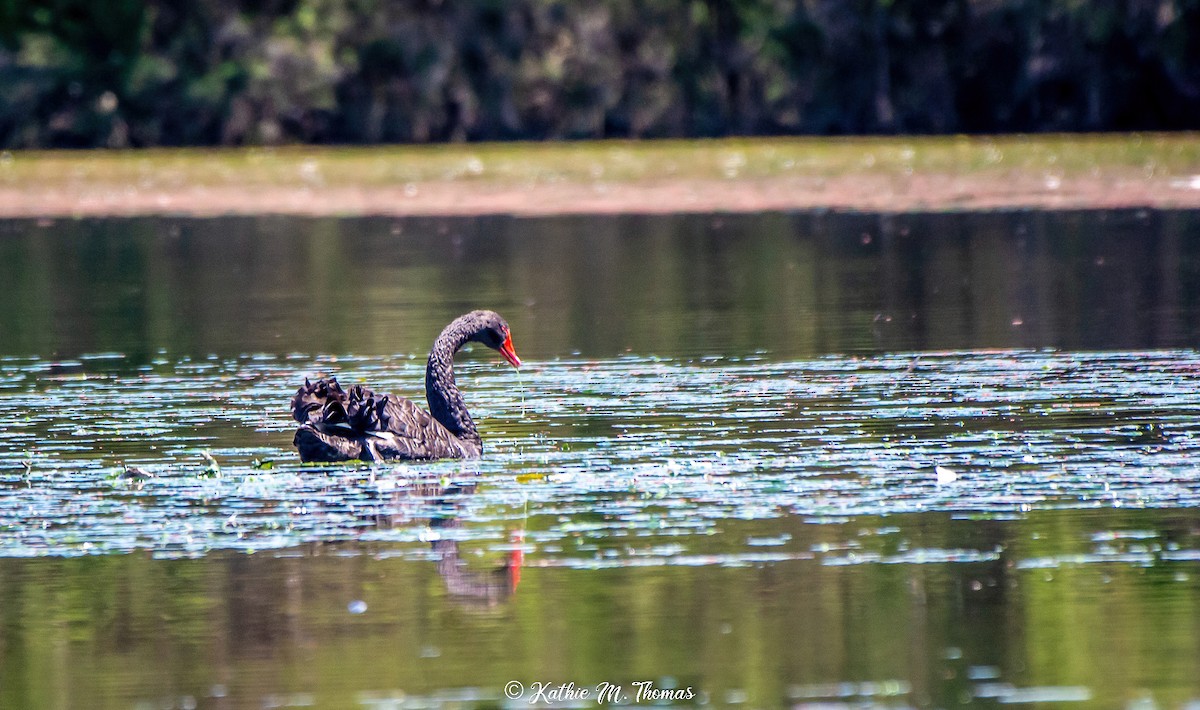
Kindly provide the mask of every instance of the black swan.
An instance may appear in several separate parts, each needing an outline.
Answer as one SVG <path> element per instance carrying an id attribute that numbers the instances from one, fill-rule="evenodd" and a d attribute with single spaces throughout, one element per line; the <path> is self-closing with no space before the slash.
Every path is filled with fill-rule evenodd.
<path id="1" fill-rule="evenodd" d="M 387 394 L 377 394 L 359 384 L 344 390 L 333 377 L 310 382 L 306 379 L 291 401 L 293 417 L 301 423 L 294 440 L 303 462 L 422 460 L 446 458 L 476 458 L 482 454 L 482 441 L 455 382 L 453 363 L 454 354 L 468 342 L 479 342 L 498 351 L 511 365 L 520 368 L 521 362 L 514 349 L 508 324 L 493 311 L 480 310 L 465 314 L 449 324 L 436 339 L 429 356 L 426 372 L 427 413 L 410 400 Z"/>

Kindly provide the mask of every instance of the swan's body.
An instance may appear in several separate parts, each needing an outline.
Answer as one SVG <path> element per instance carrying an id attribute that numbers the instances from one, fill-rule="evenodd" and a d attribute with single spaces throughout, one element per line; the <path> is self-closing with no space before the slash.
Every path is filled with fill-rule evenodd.
<path id="1" fill-rule="evenodd" d="M 344 390 L 334 378 L 303 383 L 291 401 L 293 417 L 302 424 L 293 439 L 303 461 L 333 462 L 359 459 L 369 461 L 396 460 L 424 460 L 446 458 L 475 458 L 482 454 L 482 441 L 455 382 L 453 367 L 453 355 L 469 341 L 480 342 L 496 350 L 516 368 L 521 363 L 514 350 L 508 325 L 498 314 L 490 311 L 474 311 L 458 318 L 444 329 L 431 350 L 426 371 L 426 387 L 429 412 L 424 411 L 410 400 L 387 394 L 377 394 L 359 384 Z"/>

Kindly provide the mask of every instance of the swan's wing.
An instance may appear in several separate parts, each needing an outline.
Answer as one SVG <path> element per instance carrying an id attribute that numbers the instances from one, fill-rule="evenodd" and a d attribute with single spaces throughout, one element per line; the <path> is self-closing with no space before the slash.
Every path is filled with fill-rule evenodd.
<path id="1" fill-rule="evenodd" d="M 360 439 L 331 435 L 318 430 L 314 426 L 306 424 L 297 429 L 293 443 L 298 449 L 302 462 L 337 462 L 362 459 L 364 448 Z"/>
<path id="2" fill-rule="evenodd" d="M 374 422 L 377 426 L 367 431 L 368 441 L 364 441 L 364 447 L 374 447 L 381 458 L 424 459 L 449 458 L 462 458 L 478 456 L 479 452 L 457 438 L 427 412 L 410 400 L 389 395 L 382 396 L 376 395 Z"/>
<path id="3" fill-rule="evenodd" d="M 444 431 L 443 427 L 428 413 L 411 400 L 390 395 L 377 398 L 376 411 L 377 431 L 387 431 L 404 438 L 419 439 L 427 438 L 433 433 L 440 429 Z"/>

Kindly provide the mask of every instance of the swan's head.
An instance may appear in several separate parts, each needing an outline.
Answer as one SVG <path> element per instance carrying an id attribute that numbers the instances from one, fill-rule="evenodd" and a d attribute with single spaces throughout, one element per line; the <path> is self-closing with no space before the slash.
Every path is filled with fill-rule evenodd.
<path id="1" fill-rule="evenodd" d="M 506 321 L 493 311 L 478 311 L 472 314 L 477 322 L 477 329 L 475 333 L 470 339 L 482 343 L 487 346 L 498 351 L 506 361 L 518 369 L 521 365 L 521 360 L 517 355 L 514 348 L 509 327 Z"/>

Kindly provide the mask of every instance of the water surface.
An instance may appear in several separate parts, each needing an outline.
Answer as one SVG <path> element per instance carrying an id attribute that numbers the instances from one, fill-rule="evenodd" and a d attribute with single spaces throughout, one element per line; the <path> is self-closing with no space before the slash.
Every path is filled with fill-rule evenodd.
<path id="1" fill-rule="evenodd" d="M 153 220 L 7 223 L 0 227 L 0 273 L 11 286 L 12 304 L 0 313 L 0 403 L 0 707 L 530 707 L 502 695 L 506 683 L 634 684 L 695 689 L 689 705 L 912 707 L 1006 704 L 1185 707 L 1200 701 L 1200 528 L 1194 511 L 1200 499 L 1199 230 L 1193 213 L 1017 213 L 949 216 L 794 215 L 524 220 Z M 459 380 L 486 437 L 482 461 L 390 466 L 297 464 L 285 402 L 303 377 L 329 374 L 418 398 L 427 344 L 450 317 L 482 305 L 507 315 L 526 367 L 518 374 L 487 350 L 460 356 Z"/>
<path id="2" fill-rule="evenodd" d="M 438 219 L 317 219 L 270 218 L 6 221 L 0 224 L 0 276 L 9 287 L 6 308 L 0 310 L 2 354 L 66 357 L 119 351 L 136 365 L 167 357 L 253 354 L 424 355 L 441 326 L 467 309 L 490 306 L 511 321 L 523 356 L 539 360 L 582 355 L 740 356 L 762 352 L 774 360 L 830 354 L 993 348 L 1127 349 L 1196 347 L 1200 325 L 1200 215 L 1195 212 L 1122 211 L 901 215 L 837 214 Z"/>

